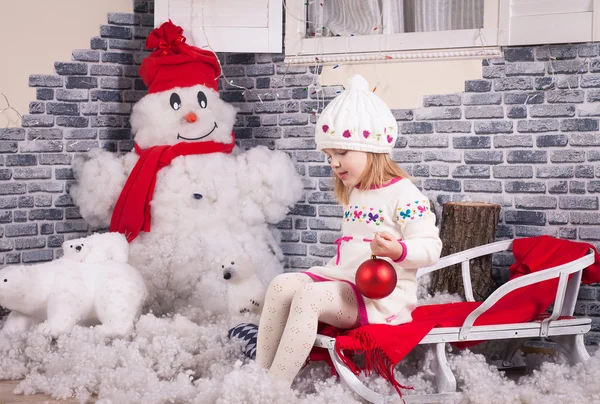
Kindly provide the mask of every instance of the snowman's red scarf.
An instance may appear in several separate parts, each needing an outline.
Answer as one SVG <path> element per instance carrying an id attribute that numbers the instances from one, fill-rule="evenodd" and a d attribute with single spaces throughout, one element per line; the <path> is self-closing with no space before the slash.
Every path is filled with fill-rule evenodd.
<path id="1" fill-rule="evenodd" d="M 169 165 L 174 158 L 185 155 L 219 153 L 231 153 L 235 145 L 232 133 L 232 142 L 227 144 L 214 142 L 182 142 L 172 146 L 156 146 L 143 150 L 136 144 L 135 151 L 140 156 L 137 162 L 128 178 L 115 206 L 110 225 L 110 231 L 124 234 L 129 242 L 135 239 L 141 231 L 149 232 L 151 225 L 151 216 L 150 203 L 152 199 L 158 171 L 164 167 Z"/>

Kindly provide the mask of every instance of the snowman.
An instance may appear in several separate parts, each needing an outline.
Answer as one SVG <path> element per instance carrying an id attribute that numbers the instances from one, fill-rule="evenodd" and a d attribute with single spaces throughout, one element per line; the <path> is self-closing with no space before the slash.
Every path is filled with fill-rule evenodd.
<path id="1" fill-rule="evenodd" d="M 256 276 L 265 284 L 282 271 L 281 254 L 277 238 L 268 226 L 284 219 L 288 210 L 303 194 L 302 182 L 289 156 L 282 151 L 273 151 L 261 146 L 242 152 L 236 148 L 232 130 L 236 113 L 235 108 L 219 98 L 218 87 L 220 64 L 214 52 L 187 45 L 182 29 L 169 21 L 152 31 L 146 42 L 147 49 L 155 49 L 142 63 L 139 73 L 148 88 L 148 94 L 134 105 L 131 116 L 131 125 L 136 147 L 129 153 L 120 157 L 100 149 L 91 150 L 85 161 L 78 161 L 73 165 L 77 181 L 70 192 L 84 219 L 94 227 L 109 227 L 111 231 L 124 234 L 131 245 L 129 263 L 142 273 L 148 288 L 150 308 L 158 313 L 180 312 L 191 305 L 202 306 L 203 296 L 222 296 L 220 305 L 210 305 L 213 313 L 227 313 L 227 287 L 221 270 L 215 270 L 226 256 L 246 256 L 248 268 L 256 268 Z"/>

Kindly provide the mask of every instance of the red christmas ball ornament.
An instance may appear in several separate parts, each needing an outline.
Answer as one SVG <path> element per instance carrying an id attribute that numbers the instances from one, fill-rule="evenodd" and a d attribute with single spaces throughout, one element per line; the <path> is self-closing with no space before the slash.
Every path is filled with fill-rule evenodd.
<path id="1" fill-rule="evenodd" d="M 395 289 L 397 282 L 397 275 L 395 270 L 391 264 L 387 261 L 373 256 L 361 264 L 356 271 L 355 280 L 355 284 L 362 295 L 370 299 L 381 299 L 390 295 Z"/>

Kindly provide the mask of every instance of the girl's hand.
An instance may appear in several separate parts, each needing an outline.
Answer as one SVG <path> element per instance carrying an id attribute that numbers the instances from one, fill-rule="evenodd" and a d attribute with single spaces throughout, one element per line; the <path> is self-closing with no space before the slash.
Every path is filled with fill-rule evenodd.
<path id="1" fill-rule="evenodd" d="M 401 244 L 394 238 L 394 236 L 387 232 L 380 232 L 376 233 L 374 238 L 369 245 L 374 256 L 388 257 L 393 260 L 397 260 L 402 256 L 403 252 L 403 248 Z"/>

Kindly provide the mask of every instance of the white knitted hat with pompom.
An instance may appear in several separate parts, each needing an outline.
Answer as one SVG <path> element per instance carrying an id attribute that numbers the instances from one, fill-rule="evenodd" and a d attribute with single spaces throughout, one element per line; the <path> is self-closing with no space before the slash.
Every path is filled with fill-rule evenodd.
<path id="1" fill-rule="evenodd" d="M 394 147 L 398 133 L 398 128 L 395 118 L 385 103 L 370 90 L 366 79 L 359 75 L 354 75 L 349 81 L 345 91 L 338 95 L 323 111 L 317 121 L 315 140 L 319 150 L 328 149 L 340 149 L 379 153 L 390 153 Z"/>

